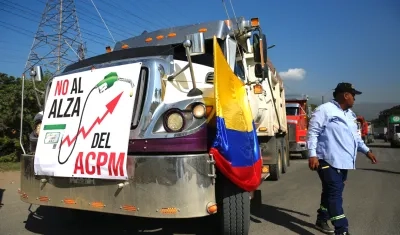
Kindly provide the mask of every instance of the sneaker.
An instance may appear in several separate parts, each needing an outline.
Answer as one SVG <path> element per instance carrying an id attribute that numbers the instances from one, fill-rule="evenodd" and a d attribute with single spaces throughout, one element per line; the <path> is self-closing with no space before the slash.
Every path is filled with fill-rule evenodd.
<path id="1" fill-rule="evenodd" d="M 338 235 L 350 235 L 350 233 L 348 232 L 345 232 L 337 234 Z"/>
<path id="2" fill-rule="evenodd" d="M 333 229 L 329 226 L 327 221 L 325 221 L 317 220 L 315 226 L 316 224 L 316 228 L 321 231 L 327 233 L 334 233 L 334 229 Z M 345 233 L 345 235 L 350 235 L 347 233 Z"/>

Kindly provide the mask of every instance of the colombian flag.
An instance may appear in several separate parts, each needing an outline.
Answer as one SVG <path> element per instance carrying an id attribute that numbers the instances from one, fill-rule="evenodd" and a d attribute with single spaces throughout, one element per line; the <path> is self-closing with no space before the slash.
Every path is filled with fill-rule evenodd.
<path id="1" fill-rule="evenodd" d="M 214 46 L 214 75 L 216 118 L 216 135 L 210 153 L 214 156 L 218 170 L 222 172 L 225 176 L 235 184 L 244 190 L 251 191 L 256 190 L 261 181 L 261 173 L 262 161 L 256 132 L 244 84 L 232 71 L 227 62 L 217 42 L 216 37 L 214 37 L 213 48 Z"/>

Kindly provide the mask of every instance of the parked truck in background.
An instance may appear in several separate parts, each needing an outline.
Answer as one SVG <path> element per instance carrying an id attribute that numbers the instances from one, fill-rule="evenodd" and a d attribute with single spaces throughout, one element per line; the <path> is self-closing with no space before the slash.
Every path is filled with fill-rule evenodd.
<path id="1" fill-rule="evenodd" d="M 387 119 L 387 140 L 390 144 L 391 147 L 400 147 L 400 115 L 390 115 Z"/>
<path id="2" fill-rule="evenodd" d="M 106 47 L 107 53 L 71 64 L 47 83 L 44 111 L 35 118 L 35 130 L 30 137 L 31 148 L 23 154 L 21 162 L 21 200 L 32 204 L 151 218 L 197 218 L 217 213 L 221 231 L 217 234 L 245 235 L 249 233 L 250 219 L 250 196 L 253 191 L 244 189 L 224 174 L 210 151 L 210 138 L 217 119 L 216 110 L 237 108 L 234 101 L 222 107 L 216 105 L 214 80 L 229 75 L 229 79 L 239 79 L 250 106 L 250 110 L 256 131 L 259 146 L 254 151 L 262 154 L 263 174 L 251 170 L 252 165 L 241 167 L 262 179 L 270 173 L 270 178 L 278 180 L 289 164 L 285 93 L 283 82 L 267 54 L 268 46 L 257 17 L 248 20 L 242 17 L 232 20 L 222 20 L 168 28 L 142 34 L 116 43 L 113 49 Z M 41 81 L 41 67 L 36 67 L 31 71 L 33 80 Z M 116 92 L 122 92 L 111 100 L 107 97 Z M 108 153 L 110 148 L 119 151 Z M 230 126 L 236 126 L 237 122 L 231 122 Z M 79 137 L 79 145 L 73 151 Z M 73 160 L 67 161 L 74 152 Z"/>
<path id="3" fill-rule="evenodd" d="M 307 136 L 308 122 L 309 116 L 311 112 L 311 108 L 308 104 L 308 98 L 305 94 L 301 96 L 286 96 L 286 112 L 288 125 L 289 141 L 289 152 L 295 154 L 300 153 L 303 159 L 308 157 L 308 151 L 306 143 Z"/>
<path id="4" fill-rule="evenodd" d="M 361 136 L 361 137 L 365 143 L 366 144 L 373 143 L 374 141 L 373 129 L 373 125 L 372 123 L 367 121 L 363 116 L 359 115 L 357 117 L 357 124 L 359 128 L 359 132 Z"/>
<path id="5" fill-rule="evenodd" d="M 362 136 L 361 131 L 361 124 L 357 119 L 357 134 L 361 137 Z"/>
<path id="6" fill-rule="evenodd" d="M 387 131 L 387 127 L 386 126 L 384 127 L 374 127 L 374 131 L 376 134 L 375 138 L 380 139 L 384 139 L 386 143 L 387 139 L 386 138 Z"/>
<path id="7" fill-rule="evenodd" d="M 376 142 L 375 141 L 375 137 L 374 133 L 375 129 L 374 128 L 374 124 L 370 122 L 367 122 L 368 126 L 367 137 L 367 144 L 372 143 Z"/>

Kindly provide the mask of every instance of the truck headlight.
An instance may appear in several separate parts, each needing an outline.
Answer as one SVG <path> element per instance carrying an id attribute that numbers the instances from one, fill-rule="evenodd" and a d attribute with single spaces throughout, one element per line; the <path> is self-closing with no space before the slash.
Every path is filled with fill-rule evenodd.
<path id="1" fill-rule="evenodd" d="M 177 110 L 172 110 L 168 112 L 167 112 L 164 117 L 164 127 L 167 131 L 172 132 L 177 132 L 182 131 L 183 128 L 185 123 L 183 114 Z"/>
<path id="2" fill-rule="evenodd" d="M 205 105 L 200 103 L 201 104 L 197 104 L 193 107 L 192 111 L 193 115 L 195 118 L 199 118 L 199 119 L 204 117 L 206 113 L 206 109 Z"/>

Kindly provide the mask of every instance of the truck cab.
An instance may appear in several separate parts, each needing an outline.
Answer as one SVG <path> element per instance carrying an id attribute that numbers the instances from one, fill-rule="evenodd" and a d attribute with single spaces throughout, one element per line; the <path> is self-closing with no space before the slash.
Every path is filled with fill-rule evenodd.
<path id="1" fill-rule="evenodd" d="M 361 133 L 361 124 L 358 120 L 357 122 L 357 132 L 361 139 L 362 136 Z"/>
<path id="2" fill-rule="evenodd" d="M 400 124 L 395 124 L 393 127 L 392 137 L 390 138 L 392 138 L 390 142 L 392 147 L 399 147 L 400 145 Z"/>
<path id="3" fill-rule="evenodd" d="M 400 147 L 400 115 L 390 115 L 387 120 L 387 139 L 390 144 L 391 147 Z"/>
<path id="4" fill-rule="evenodd" d="M 310 112 L 310 108 L 307 104 L 308 99 L 305 95 L 301 97 L 293 98 L 286 97 L 286 112 L 288 125 L 289 135 L 289 149 L 290 153 L 300 153 L 303 158 L 307 158 L 308 154 L 306 142 L 307 136 L 308 120 Z"/>
<path id="5" fill-rule="evenodd" d="M 282 81 L 267 55 L 266 35 L 262 33 L 258 18 L 247 20 L 241 17 L 233 20 L 221 20 L 161 29 L 117 42 L 113 49 L 108 48 L 106 53 L 68 65 L 62 72 L 49 80 L 46 91 L 44 109 L 35 122 L 38 130 L 31 135 L 31 149 L 23 154 L 21 165 L 21 200 L 27 203 L 114 214 L 152 218 L 195 218 L 207 216 L 217 213 L 222 234 L 248 235 L 250 223 L 250 199 L 252 194 L 270 173 L 276 180 L 286 169 L 287 161 L 285 95 Z M 222 167 L 229 159 L 216 158 L 212 151 L 220 113 L 224 111 L 243 122 L 230 119 L 229 123 L 235 136 L 242 131 L 249 143 L 244 147 L 256 157 L 250 159 L 248 154 L 239 159 L 238 175 L 251 180 L 236 180 L 229 176 L 236 173 Z M 244 144 L 231 137 L 231 150 Z M 40 68 L 32 72 L 32 79 L 40 81 Z M 218 95 L 227 99 L 223 106 L 219 101 Z M 249 181 L 253 182 L 251 188 L 242 185 Z"/>
<path id="6" fill-rule="evenodd" d="M 376 142 L 375 141 L 375 137 L 374 124 L 370 122 L 367 122 L 368 127 L 367 140 L 367 144 L 372 143 Z"/>
<path id="7" fill-rule="evenodd" d="M 372 143 L 374 142 L 373 131 L 373 125 L 364 118 L 363 116 L 359 115 L 358 115 L 356 120 L 360 130 L 359 130 L 361 138 L 365 143 L 366 144 Z"/>

